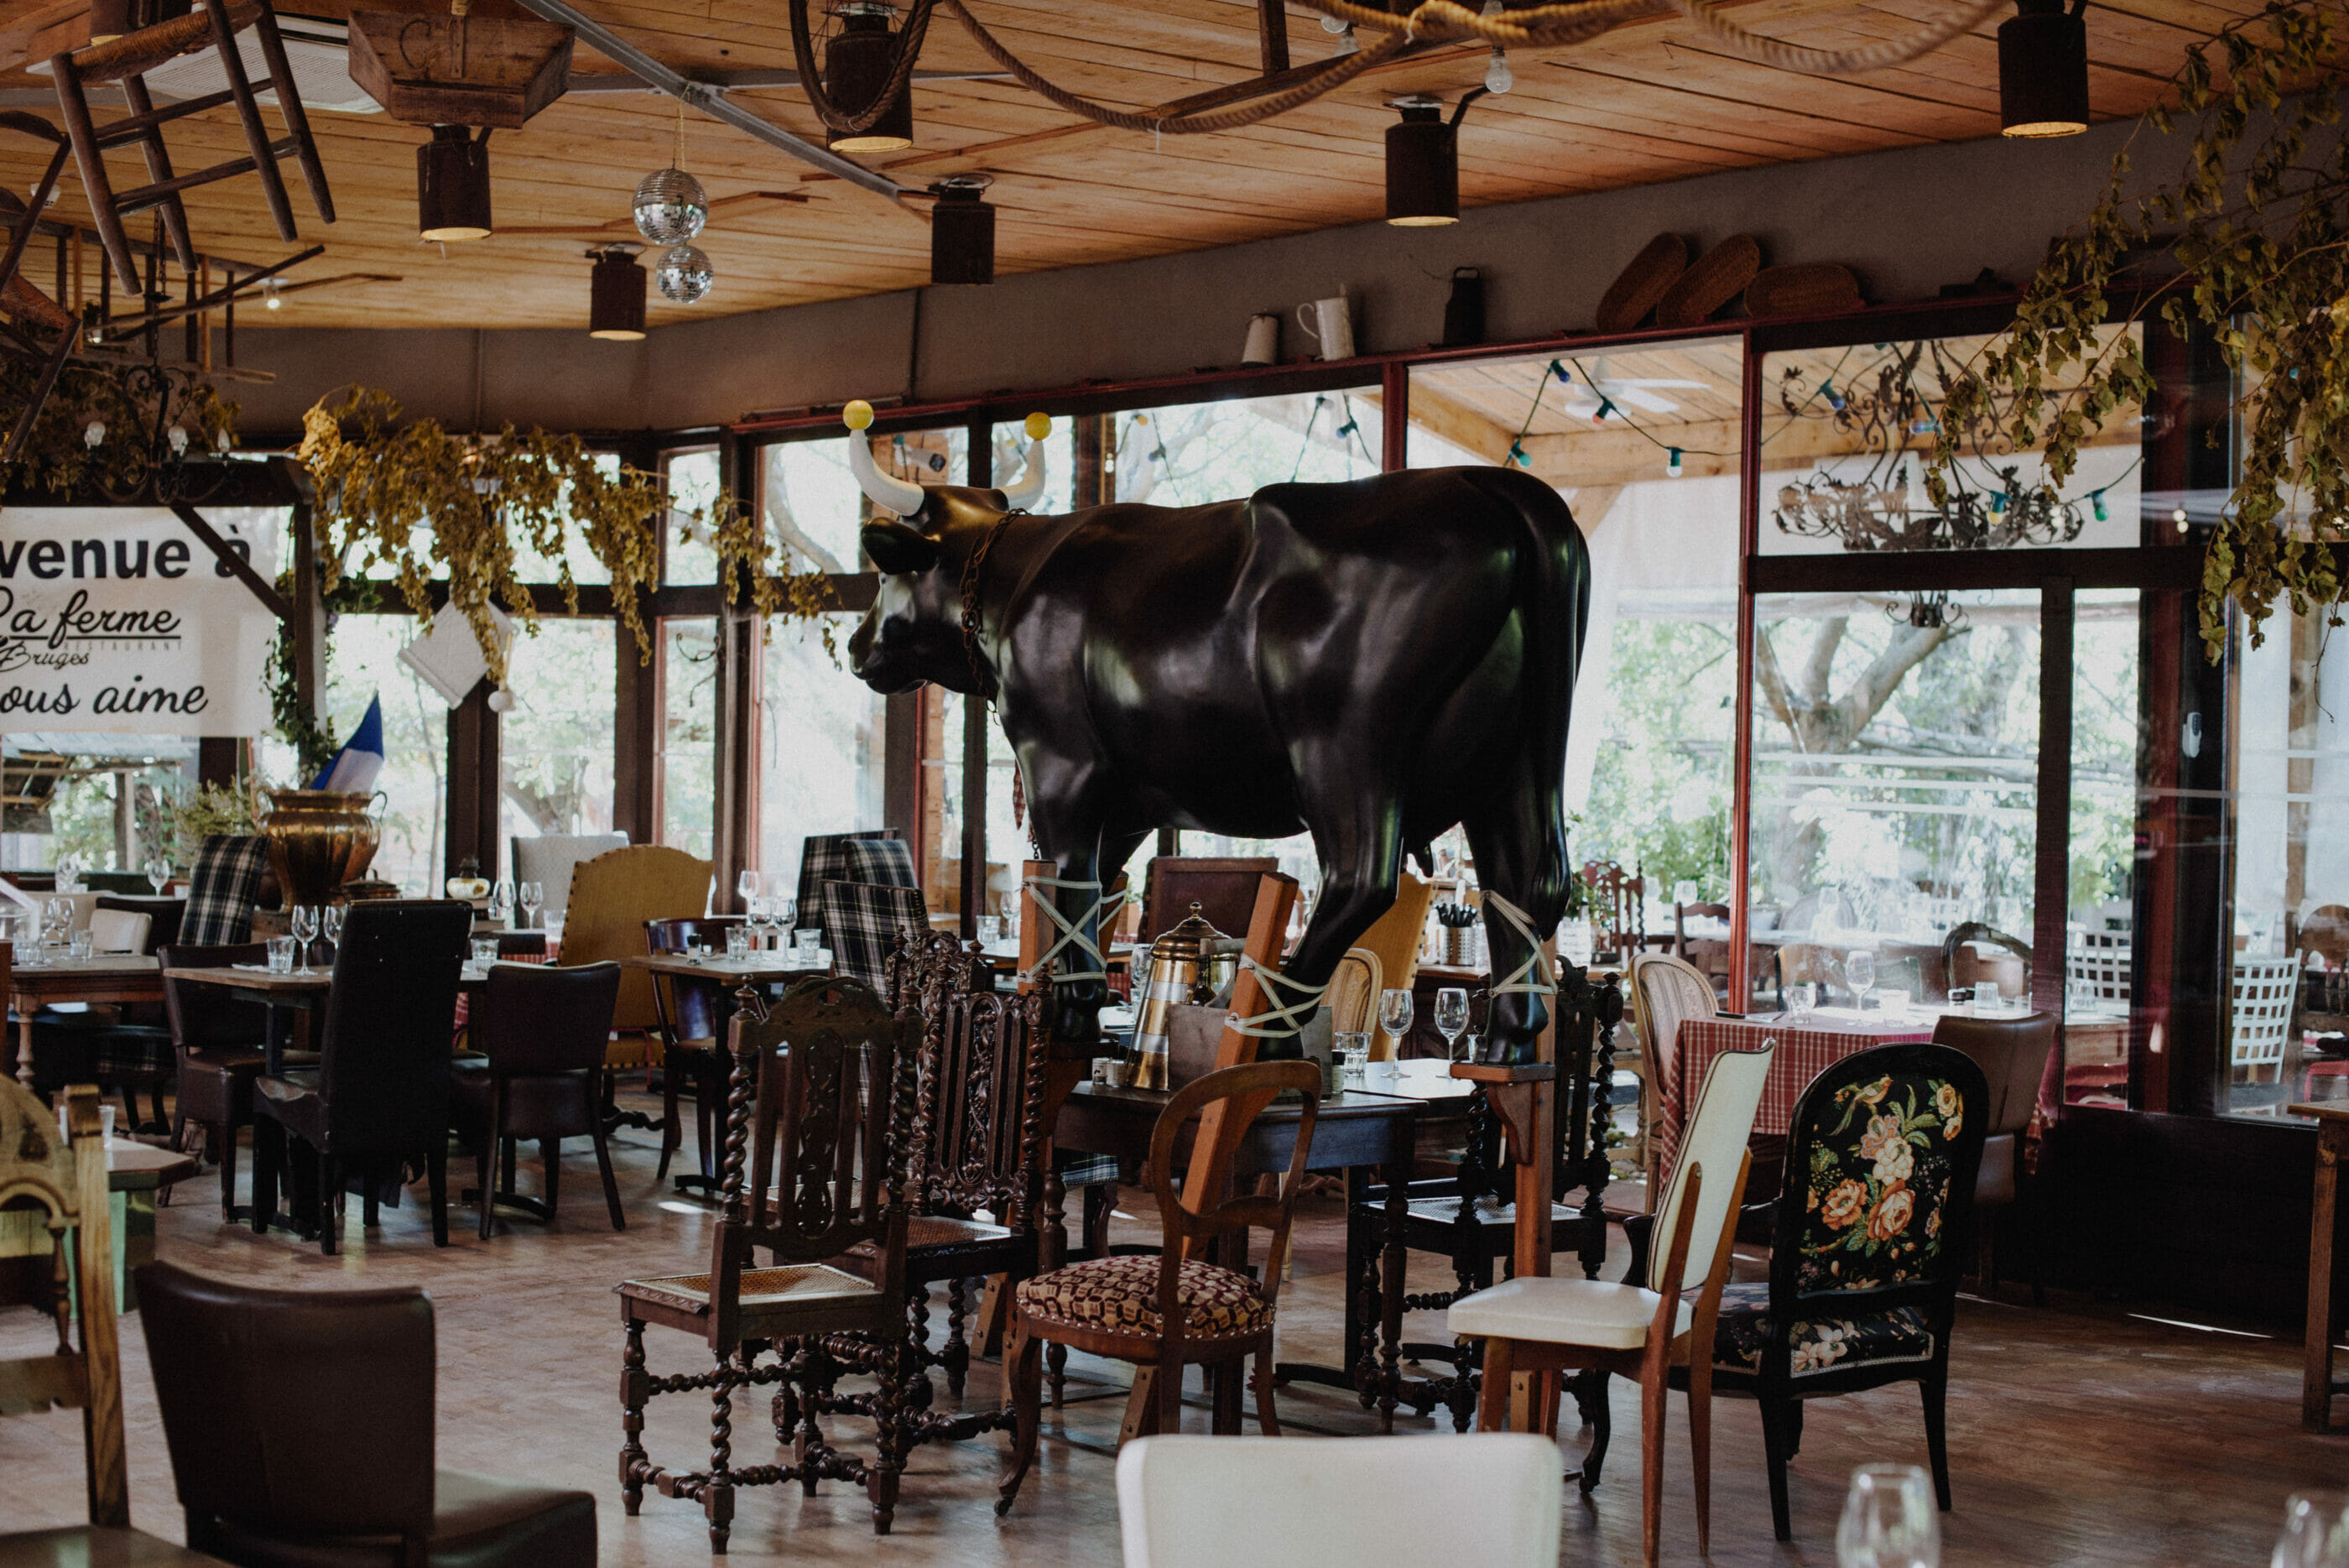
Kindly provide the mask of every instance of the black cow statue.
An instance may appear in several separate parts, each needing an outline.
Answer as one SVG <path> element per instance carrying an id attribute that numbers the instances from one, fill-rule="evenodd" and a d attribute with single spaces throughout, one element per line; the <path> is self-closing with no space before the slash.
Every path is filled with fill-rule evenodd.
<path id="1" fill-rule="evenodd" d="M 1097 885 L 1162 826 L 1262 838 L 1310 831 L 1322 866 L 1322 895 L 1275 999 L 1304 1017 L 1346 950 L 1393 902 L 1403 853 L 1461 824 L 1475 857 L 1494 962 L 1486 1060 L 1529 1062 L 1551 992 L 1537 943 L 1563 918 L 1568 873 L 1561 795 L 1568 721 L 1589 596 L 1587 546 L 1566 505 L 1547 485 L 1506 467 L 1397 472 L 1348 483 L 1276 483 L 1246 499 L 1181 509 L 1121 503 L 1049 516 L 1019 509 L 1041 488 L 1042 444 L 1031 444 L 1018 491 L 914 484 L 880 472 L 862 434 L 849 440 L 851 465 L 872 501 L 898 519 L 864 525 L 862 543 L 882 575 L 877 599 L 849 644 L 856 675 L 885 694 L 928 683 L 995 701 L 1017 756 L 1040 857 L 1057 865 L 1060 919 L 1096 941 Z M 1092 1039 L 1103 981 L 1056 981 L 1056 1028 Z M 1101 969 L 1071 946 L 1055 963 L 1062 977 Z M 1293 1054 L 1294 1042 L 1267 1041 L 1263 1054 Z"/>

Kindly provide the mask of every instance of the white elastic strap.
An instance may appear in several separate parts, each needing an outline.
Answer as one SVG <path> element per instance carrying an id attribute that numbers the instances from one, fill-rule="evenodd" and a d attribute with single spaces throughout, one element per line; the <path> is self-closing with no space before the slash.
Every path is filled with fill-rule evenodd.
<path id="1" fill-rule="evenodd" d="M 1506 898 L 1487 888 L 1483 897 L 1528 943 L 1528 958 L 1501 981 L 1489 986 L 1488 994 L 1522 993 L 1543 996 L 1556 995 L 1555 972 L 1532 929 L 1529 917 Z"/>
<path id="2" fill-rule="evenodd" d="M 1227 1026 L 1236 1033 L 1251 1038 L 1279 1039 L 1296 1036 L 1319 1006 L 1329 987 L 1329 981 L 1318 986 L 1307 985 L 1263 966 L 1251 956 L 1242 955 L 1241 963 L 1246 971 L 1255 976 L 1268 1002 L 1277 1002 L 1276 986 L 1288 990 L 1295 999 L 1285 1005 L 1272 1005 L 1268 1011 L 1245 1018 L 1227 1017 Z"/>
<path id="3" fill-rule="evenodd" d="M 1097 896 L 1086 910 L 1073 921 L 1063 917 L 1051 898 L 1039 889 L 1047 888 L 1099 889 L 1101 883 L 1043 877 L 1026 878 L 1026 888 L 1032 902 L 1051 920 L 1061 933 L 1025 976 L 1032 983 L 1104 980 L 1108 977 L 1102 951 L 1095 940 L 1083 934 L 1087 921 L 1104 922 L 1131 898 L 1130 888 L 1105 898 Z M 1089 971 L 1054 976 L 1051 972 L 1055 960 L 1064 950 L 1074 948 L 1096 967 Z"/>

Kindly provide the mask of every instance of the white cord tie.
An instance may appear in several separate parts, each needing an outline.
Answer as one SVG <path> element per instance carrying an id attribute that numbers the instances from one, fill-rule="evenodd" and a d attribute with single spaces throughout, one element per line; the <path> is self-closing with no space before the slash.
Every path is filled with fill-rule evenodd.
<path id="1" fill-rule="evenodd" d="M 1234 1016 L 1227 1017 L 1227 1027 L 1238 1034 L 1257 1039 L 1286 1039 L 1298 1034 L 1319 1005 L 1329 987 L 1329 981 L 1318 986 L 1308 985 L 1260 964 L 1254 957 L 1244 954 L 1241 959 L 1242 969 L 1256 977 L 1267 1002 L 1273 1003 L 1268 1010 L 1244 1019 Z M 1288 990 L 1295 999 L 1284 1005 L 1278 1004 L 1276 986 Z"/>
<path id="2" fill-rule="evenodd" d="M 1556 974 L 1539 941 L 1535 936 L 1528 916 L 1507 899 L 1488 888 L 1484 893 L 1484 901 L 1496 910 L 1526 940 L 1530 956 L 1504 980 L 1489 987 L 1488 994 L 1521 993 L 1551 997 L 1557 993 Z"/>
<path id="3" fill-rule="evenodd" d="M 1097 896 L 1082 914 L 1072 921 L 1063 917 L 1054 901 L 1040 888 L 1100 889 L 1098 880 L 1071 880 L 1045 877 L 1029 877 L 1025 884 L 1030 898 L 1058 929 L 1060 934 L 1024 977 L 1031 983 L 1078 981 L 1107 979 L 1104 956 L 1096 940 L 1083 933 L 1088 920 L 1102 925 L 1132 897 L 1130 888 L 1107 897 Z M 1061 951 L 1073 949 L 1095 966 L 1091 970 L 1053 976 L 1052 966 Z"/>

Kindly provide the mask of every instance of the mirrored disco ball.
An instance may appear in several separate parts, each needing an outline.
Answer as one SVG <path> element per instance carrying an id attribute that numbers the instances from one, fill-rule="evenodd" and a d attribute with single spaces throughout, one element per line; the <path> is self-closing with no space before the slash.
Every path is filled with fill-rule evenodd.
<path id="1" fill-rule="evenodd" d="M 707 296 L 714 283 L 714 270 L 709 258 L 695 246 L 679 244 L 660 254 L 655 268 L 655 283 L 663 297 L 673 303 L 690 305 Z"/>
<path id="2" fill-rule="evenodd" d="M 708 206 L 703 188 L 695 177 L 672 166 L 646 176 L 636 190 L 633 205 L 634 222 L 646 241 L 657 244 L 676 244 L 689 241 L 701 233 L 708 220 Z"/>

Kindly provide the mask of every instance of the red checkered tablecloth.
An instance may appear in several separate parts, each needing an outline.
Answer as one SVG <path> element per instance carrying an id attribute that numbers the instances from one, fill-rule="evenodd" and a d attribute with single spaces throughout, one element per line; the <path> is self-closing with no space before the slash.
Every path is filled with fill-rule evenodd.
<path id="1" fill-rule="evenodd" d="M 1795 1104 L 1812 1079 L 1836 1061 L 1884 1044 L 1931 1040 L 1934 1018 L 1911 1018 L 1897 1025 L 1834 1013 L 1822 1010 L 1806 1017 L 1799 1028 L 1769 1019 L 1689 1019 L 1681 1023 L 1677 1051 L 1663 1074 L 1659 1179 L 1667 1180 L 1680 1137 L 1713 1059 L 1725 1052 L 1754 1049 L 1774 1037 L 1779 1043 L 1763 1092 L 1753 1131 L 1755 1135 L 1783 1137 L 1788 1130 Z"/>

